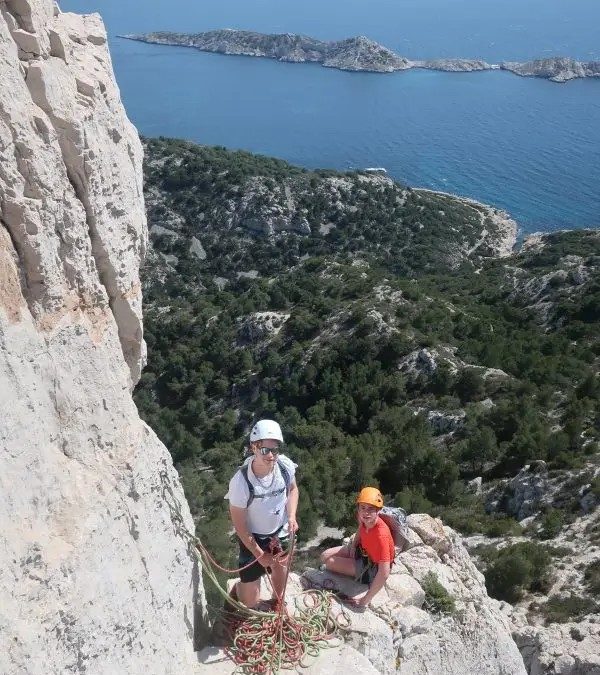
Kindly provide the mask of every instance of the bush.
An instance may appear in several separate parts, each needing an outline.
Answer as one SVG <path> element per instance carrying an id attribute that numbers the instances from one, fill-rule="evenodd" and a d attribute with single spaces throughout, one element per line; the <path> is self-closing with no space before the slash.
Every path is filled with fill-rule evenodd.
<path id="1" fill-rule="evenodd" d="M 552 558 L 546 547 L 534 542 L 521 542 L 496 551 L 487 551 L 483 556 L 488 564 L 485 574 L 486 587 L 490 596 L 513 603 L 521 598 L 525 590 L 536 591 L 545 591 L 549 586 L 549 569 Z"/>
<path id="2" fill-rule="evenodd" d="M 444 587 L 439 581 L 437 575 L 433 572 L 428 572 L 421 583 L 421 585 L 425 593 L 425 608 L 432 613 L 436 613 L 453 614 L 456 610 L 456 606 L 454 598 Z"/>
<path id="3" fill-rule="evenodd" d="M 538 535 L 541 540 L 546 540 L 555 538 L 560 532 L 565 523 L 565 516 L 563 512 L 557 509 L 549 509 L 544 515 L 542 519 L 542 527 Z"/>
<path id="4" fill-rule="evenodd" d="M 565 597 L 557 596 L 551 596 L 547 602 L 540 606 L 540 610 L 545 617 L 547 623 L 564 623 L 569 621 L 576 620 L 588 614 L 600 611 L 600 605 L 590 598 L 581 597 L 571 593 L 570 595 Z"/>
<path id="5" fill-rule="evenodd" d="M 584 578 L 589 592 L 597 597 L 600 597 L 600 560 L 596 560 L 588 566 L 584 574 Z"/>
<path id="6" fill-rule="evenodd" d="M 516 556 L 513 558 L 506 556 L 502 556 L 492 565 L 485 571 L 485 577 L 486 585 L 489 595 L 495 598 L 512 602 L 519 600 L 522 595 L 524 589 L 531 581 L 531 567 L 528 562 L 522 556 Z"/>

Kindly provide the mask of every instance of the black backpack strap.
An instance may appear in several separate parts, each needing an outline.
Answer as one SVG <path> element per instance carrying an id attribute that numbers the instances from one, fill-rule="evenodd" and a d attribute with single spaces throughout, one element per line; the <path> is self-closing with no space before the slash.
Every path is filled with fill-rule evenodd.
<path id="1" fill-rule="evenodd" d="M 282 460 L 278 457 L 277 462 L 279 468 L 285 484 L 286 494 L 286 498 L 289 494 L 291 482 L 291 478 L 290 474 Z"/>
<path id="2" fill-rule="evenodd" d="M 245 464 L 240 467 L 240 471 L 247 485 L 249 492 L 249 497 L 247 503 L 246 508 L 248 508 L 254 499 L 255 495 L 254 487 L 249 479 L 248 474 L 248 466 L 249 465 Z"/>

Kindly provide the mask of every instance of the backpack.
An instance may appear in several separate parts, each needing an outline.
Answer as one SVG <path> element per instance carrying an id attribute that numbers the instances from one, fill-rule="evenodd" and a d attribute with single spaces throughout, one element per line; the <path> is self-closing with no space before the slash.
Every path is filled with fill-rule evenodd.
<path id="1" fill-rule="evenodd" d="M 268 493 L 256 495 L 254 487 L 248 477 L 248 464 L 245 464 L 240 467 L 240 471 L 247 484 L 249 492 L 249 497 L 246 508 L 248 508 L 254 499 L 264 498 Z M 289 472 L 279 457 L 277 460 L 277 466 L 278 466 L 285 484 L 286 497 L 288 496 L 291 483 L 291 477 Z"/>
<path id="2" fill-rule="evenodd" d="M 396 548 L 401 550 L 405 547 L 406 541 L 407 526 L 406 521 L 407 515 L 405 510 L 399 507 L 385 506 L 379 512 L 379 516 L 386 524 L 390 530 Z"/>

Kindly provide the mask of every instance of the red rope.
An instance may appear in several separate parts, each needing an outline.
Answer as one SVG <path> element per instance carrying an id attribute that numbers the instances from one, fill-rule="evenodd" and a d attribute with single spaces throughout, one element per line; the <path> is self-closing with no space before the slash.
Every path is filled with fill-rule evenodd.
<path id="1" fill-rule="evenodd" d="M 255 558 L 250 562 L 242 567 L 234 569 L 226 568 L 222 566 L 213 558 L 205 547 L 198 540 L 196 543 L 197 548 L 209 559 L 212 565 L 221 571 L 225 573 L 232 574 L 236 574 L 248 568 L 252 565 L 259 560 L 259 558 Z"/>

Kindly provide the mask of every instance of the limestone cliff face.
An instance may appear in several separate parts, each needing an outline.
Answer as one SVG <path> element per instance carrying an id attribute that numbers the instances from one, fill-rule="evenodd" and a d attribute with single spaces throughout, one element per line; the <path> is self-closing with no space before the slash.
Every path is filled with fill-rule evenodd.
<path id="1" fill-rule="evenodd" d="M 106 44 L 106 36 L 100 17 L 61 14 L 51 0 L 0 0 L 0 667 L 1 673 L 182 673 L 192 662 L 195 618 L 202 600 L 197 568 L 171 512 L 181 511 L 186 528 L 191 529 L 191 518 L 167 450 L 139 417 L 130 395 L 144 361 L 138 267 L 146 245 L 140 142 L 122 107 Z"/>

